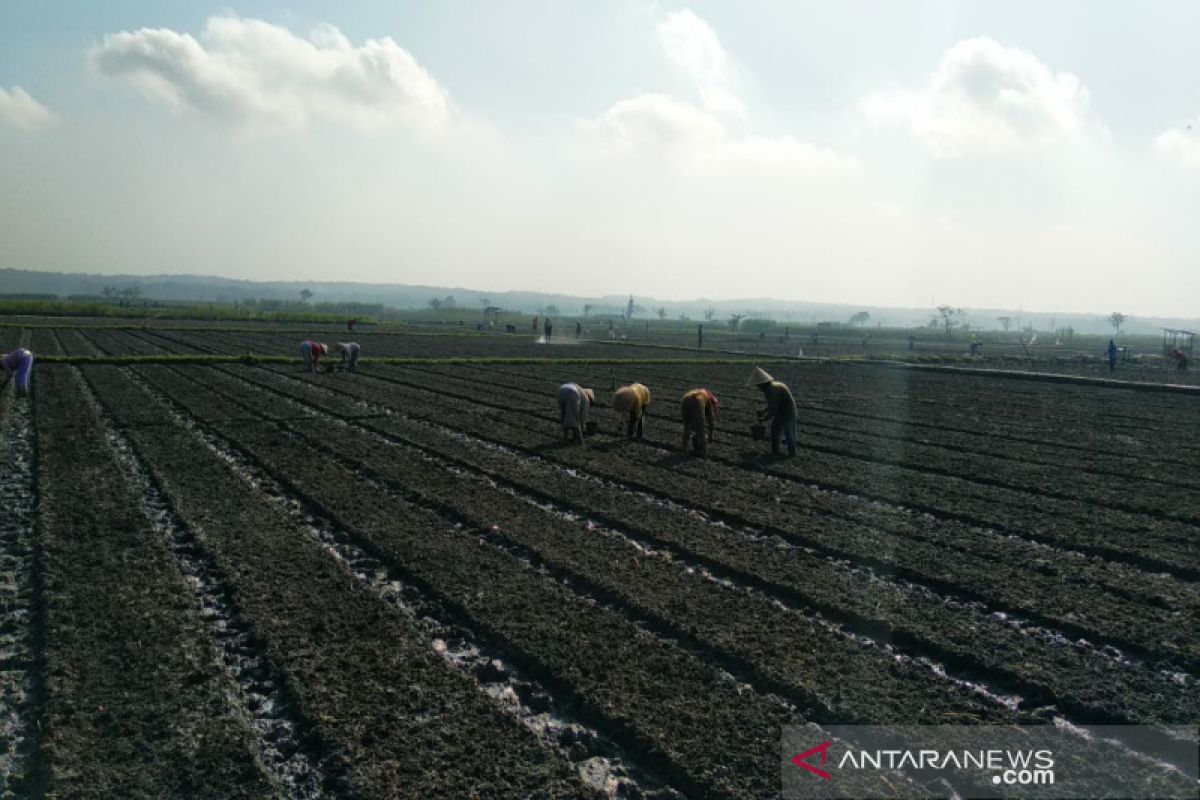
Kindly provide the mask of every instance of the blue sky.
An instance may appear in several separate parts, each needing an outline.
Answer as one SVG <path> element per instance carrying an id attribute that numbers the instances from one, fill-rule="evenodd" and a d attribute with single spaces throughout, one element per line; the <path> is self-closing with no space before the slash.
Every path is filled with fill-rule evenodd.
<path id="1" fill-rule="evenodd" d="M 330 278 L 605 294 L 635 291 L 671 299 L 754 295 L 863 304 L 995 306 L 1189 315 L 1198 289 L 1196 216 L 1200 90 L 1192 63 L 1200 6 L 1194 3 L 710 2 L 361 3 L 341 5 L 282 1 L 206 7 L 197 3 L 11 4 L 0 13 L 0 266 L 109 272 L 195 272 L 253 278 Z"/>

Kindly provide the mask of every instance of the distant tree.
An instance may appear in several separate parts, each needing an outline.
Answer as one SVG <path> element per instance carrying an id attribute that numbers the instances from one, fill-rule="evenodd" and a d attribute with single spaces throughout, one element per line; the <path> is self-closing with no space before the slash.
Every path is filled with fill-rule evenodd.
<path id="1" fill-rule="evenodd" d="M 457 301 L 453 295 L 449 295 L 442 299 L 442 307 L 445 309 L 455 309 L 457 306 Z"/>
<path id="2" fill-rule="evenodd" d="M 746 317 L 746 314 L 735 313 L 730 316 L 729 323 L 730 330 L 736 331 L 739 329 L 742 319 Z"/>
<path id="3" fill-rule="evenodd" d="M 482 307 L 486 308 L 492 305 L 490 298 L 485 297 L 476 298 Z"/>
<path id="4" fill-rule="evenodd" d="M 677 318 L 681 321 L 688 321 L 688 317 L 686 313 L 682 312 L 681 312 Z"/>
<path id="5" fill-rule="evenodd" d="M 593 304 L 585 304 L 583 307 L 583 316 L 588 317 L 593 309 Z"/>
<path id="6" fill-rule="evenodd" d="M 429 299 L 428 303 L 429 307 L 434 310 L 439 310 L 442 308 L 443 302 L 441 298 L 436 297 Z"/>
<path id="7" fill-rule="evenodd" d="M 102 295 L 107 299 L 112 299 L 115 295 L 117 291 L 115 287 L 109 286 L 105 286 L 102 290 Z"/>
<path id="8" fill-rule="evenodd" d="M 624 315 L 626 320 L 630 320 L 632 319 L 637 308 L 632 295 L 630 295 L 626 305 Z"/>
<path id="9" fill-rule="evenodd" d="M 707 307 L 703 313 L 704 318 L 706 321 L 710 321 L 715 318 L 716 312 L 715 307 Z"/>
<path id="10" fill-rule="evenodd" d="M 859 326 L 865 324 L 870 318 L 870 313 L 866 311 L 861 311 L 853 314 L 849 320 L 851 325 Z"/>
<path id="11" fill-rule="evenodd" d="M 659 306 L 655 311 L 656 315 L 661 319 L 665 319 L 667 315 L 667 311 L 664 306 Z"/>
<path id="12" fill-rule="evenodd" d="M 299 294 L 302 301 L 306 303 L 313 297 L 313 292 L 306 288 L 300 291 Z"/>
<path id="13" fill-rule="evenodd" d="M 952 332 L 953 328 L 958 326 L 960 322 L 961 309 L 947 305 L 937 306 L 938 319 L 941 325 L 945 330 L 946 335 L 949 336 Z"/>
<path id="14" fill-rule="evenodd" d="M 1125 314 L 1118 312 L 1113 312 L 1108 318 L 1108 320 L 1115 330 L 1117 335 L 1120 336 L 1122 325 L 1127 321 L 1127 317 Z"/>
<path id="15" fill-rule="evenodd" d="M 547 315 L 559 315 L 560 311 L 558 306 L 554 304 L 549 304 L 544 307 L 543 313 Z"/>
<path id="16" fill-rule="evenodd" d="M 1005 332 L 1009 331 L 1013 320 L 1011 316 L 1004 315 L 996 318 L 999 323 L 1001 324 L 1002 328 Z"/>

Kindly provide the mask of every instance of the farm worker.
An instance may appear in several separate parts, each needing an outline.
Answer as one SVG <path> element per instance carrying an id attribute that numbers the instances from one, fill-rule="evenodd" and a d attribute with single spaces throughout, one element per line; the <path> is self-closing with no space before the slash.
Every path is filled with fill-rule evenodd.
<path id="1" fill-rule="evenodd" d="M 354 331 L 354 327 L 357 322 L 357 319 L 351 319 L 347 321 L 347 329 L 350 333 Z"/>
<path id="2" fill-rule="evenodd" d="M 1179 348 L 1171 348 L 1171 355 L 1172 359 L 1175 359 L 1175 372 L 1188 372 L 1188 355 L 1184 351 Z"/>
<path id="3" fill-rule="evenodd" d="M 553 328 L 551 319 L 547 317 L 544 322 L 544 336 L 547 343 L 550 341 L 552 334 L 552 330 Z"/>
<path id="4" fill-rule="evenodd" d="M 1105 352 L 1105 356 L 1108 361 L 1110 368 L 1110 372 L 1114 372 L 1118 356 L 1118 349 L 1114 342 L 1111 338 Z"/>
<path id="5" fill-rule="evenodd" d="M 343 367 L 348 371 L 352 372 L 356 371 L 357 362 L 360 352 L 360 345 L 356 342 L 338 342 L 335 346 L 340 354 Z"/>
<path id="6" fill-rule="evenodd" d="M 651 404 L 651 396 L 649 390 L 643 384 L 636 383 L 619 388 L 614 394 L 612 406 L 618 418 L 627 415 L 627 437 L 632 438 L 636 435 L 638 439 L 643 439 L 643 421 L 646 409 Z"/>
<path id="7" fill-rule="evenodd" d="M 300 345 L 300 353 L 306 370 L 310 372 L 314 372 L 318 369 L 320 359 L 329 353 L 326 345 L 315 341 L 307 340 Z"/>
<path id="8" fill-rule="evenodd" d="M 581 336 L 582 330 L 582 325 L 580 321 L 577 321 L 575 328 L 575 337 L 578 338 Z"/>
<path id="9" fill-rule="evenodd" d="M 584 388 L 575 383 L 565 383 L 558 388 L 556 397 L 559 407 L 561 424 L 563 431 L 564 439 L 575 441 L 582 446 L 584 428 L 587 422 L 589 410 L 594 403 L 594 391 L 589 388 Z"/>
<path id="10" fill-rule="evenodd" d="M 766 408 L 759 410 L 756 415 L 760 421 L 771 420 L 771 440 L 772 454 L 779 455 L 781 437 L 787 444 L 789 457 L 794 457 L 796 453 L 796 418 L 797 414 L 795 400 L 789 388 L 781 382 L 775 380 L 763 369 L 756 367 L 749 380 L 747 385 L 755 385 L 762 391 L 767 404 Z"/>
<path id="11" fill-rule="evenodd" d="M 16 392 L 18 397 L 27 397 L 32 376 L 33 363 L 34 359 L 32 353 L 27 349 L 20 347 L 0 357 L 0 366 L 4 373 L 3 381 L 0 385 L 0 392 L 5 388 L 15 374 L 16 380 Z"/>
<path id="12" fill-rule="evenodd" d="M 539 317 L 535 314 L 532 319 L 532 328 L 533 332 L 537 333 Z"/>
<path id="13" fill-rule="evenodd" d="M 715 418 L 719 402 L 711 391 L 702 388 L 692 390 L 684 394 L 681 401 L 681 411 L 684 427 L 684 431 L 681 449 L 687 450 L 689 436 L 693 441 L 694 452 L 703 458 L 707 457 L 706 442 L 714 440 Z"/>

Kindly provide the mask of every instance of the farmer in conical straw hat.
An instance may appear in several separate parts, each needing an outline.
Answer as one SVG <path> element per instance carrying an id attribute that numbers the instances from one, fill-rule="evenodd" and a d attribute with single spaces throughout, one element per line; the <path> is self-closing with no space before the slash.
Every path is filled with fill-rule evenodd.
<path id="1" fill-rule="evenodd" d="M 651 402 L 651 396 L 647 387 L 639 383 L 634 383 L 617 389 L 614 395 L 612 406 L 619 419 L 627 414 L 627 437 L 632 438 L 636 435 L 638 439 L 643 439 L 643 421 L 646 409 Z"/>
<path id="2" fill-rule="evenodd" d="M 564 439 L 582 445 L 584 428 L 587 422 L 589 410 L 595 401 L 594 391 L 589 388 L 585 388 L 575 383 L 565 383 L 558 388 L 556 396 L 560 412 L 560 418 Z"/>
<path id="3" fill-rule="evenodd" d="M 771 420 L 771 446 L 773 455 L 779 455 L 781 437 L 787 444 L 789 457 L 794 457 L 796 453 L 796 418 L 797 414 L 795 400 L 789 388 L 781 382 L 775 380 L 771 375 L 761 368 L 756 368 L 746 384 L 757 386 L 763 393 L 767 406 L 755 414 L 760 421 Z"/>
<path id="4" fill-rule="evenodd" d="M 305 340 L 300 347 L 300 354 L 307 372 L 316 372 L 319 366 L 320 359 L 328 354 L 328 349 L 325 344 L 310 340 Z"/>
<path id="5" fill-rule="evenodd" d="M 681 411 L 684 427 L 681 449 L 687 450 L 689 437 L 693 440 L 694 452 L 702 458 L 707 458 L 707 443 L 714 439 L 715 419 L 718 402 L 714 394 L 707 389 L 701 388 L 692 390 L 684 394 L 681 401 Z"/>

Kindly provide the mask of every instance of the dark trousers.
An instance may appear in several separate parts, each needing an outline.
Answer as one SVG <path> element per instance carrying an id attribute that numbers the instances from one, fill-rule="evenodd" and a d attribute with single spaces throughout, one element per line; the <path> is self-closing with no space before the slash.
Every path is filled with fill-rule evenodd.
<path id="1" fill-rule="evenodd" d="M 777 415 L 772 419 L 771 430 L 772 453 L 778 455 L 780 451 L 781 439 L 786 441 L 789 456 L 796 456 L 796 417 L 792 415 Z"/>
<path id="2" fill-rule="evenodd" d="M 639 439 L 643 439 L 643 423 L 644 415 L 638 415 L 631 411 L 627 425 L 627 436 L 632 439 L 635 435 Z"/>

